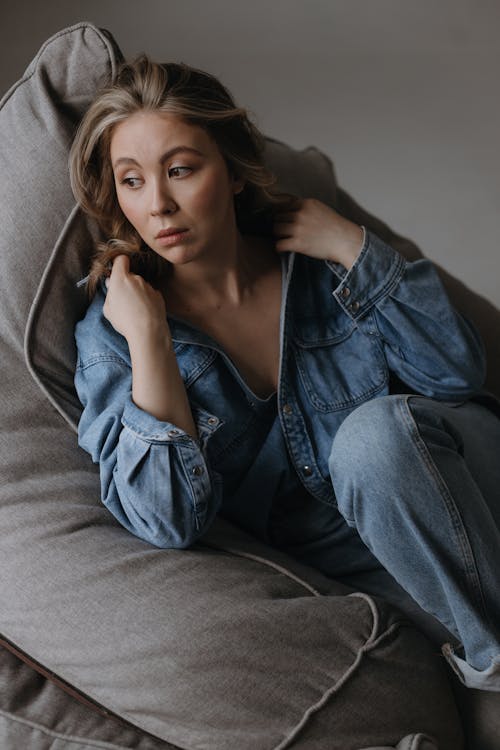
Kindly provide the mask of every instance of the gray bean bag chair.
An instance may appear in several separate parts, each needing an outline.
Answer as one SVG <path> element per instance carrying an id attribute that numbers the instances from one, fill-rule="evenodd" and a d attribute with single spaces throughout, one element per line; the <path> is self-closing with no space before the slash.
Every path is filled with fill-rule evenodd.
<path id="1" fill-rule="evenodd" d="M 68 180 L 67 157 L 72 133 L 101 81 L 113 75 L 121 54 L 110 34 L 83 22 L 52 36 L 0 104 L 0 265 L 0 354 L 2 369 L 0 426 L 0 746 L 3 750 L 116 748 L 210 750 L 373 750 L 396 747 L 402 750 L 459 750 L 466 746 L 457 701 L 464 697 L 437 649 L 397 611 L 381 601 L 348 589 L 258 542 L 219 518 L 202 542 L 184 551 L 156 549 L 125 531 L 100 502 L 98 468 L 77 444 L 76 427 L 81 409 L 72 384 L 76 355 L 72 330 L 87 308 L 85 295 L 74 283 L 86 273 L 96 227 L 76 209 Z M 409 257 L 420 251 L 359 208 L 337 185 L 330 160 L 314 148 L 297 151 L 269 138 L 267 158 L 283 189 L 321 199 L 375 231 Z M 478 322 L 497 314 L 489 304 L 449 278 L 456 303 Z M 473 708 L 465 732 L 480 718 L 486 744 L 493 721 Z M 492 342 L 491 361 L 498 374 L 498 347 Z"/>

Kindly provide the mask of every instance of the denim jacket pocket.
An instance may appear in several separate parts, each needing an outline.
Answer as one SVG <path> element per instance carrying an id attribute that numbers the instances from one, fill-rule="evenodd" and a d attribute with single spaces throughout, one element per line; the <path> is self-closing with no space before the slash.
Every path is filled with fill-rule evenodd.
<path id="1" fill-rule="evenodd" d="M 337 336 L 315 341 L 304 341 L 298 335 L 294 336 L 293 343 L 296 364 L 302 385 L 313 407 L 320 412 L 328 412 L 351 407 L 372 397 L 387 386 L 389 376 L 385 358 L 379 344 L 362 333 L 355 324 Z"/>

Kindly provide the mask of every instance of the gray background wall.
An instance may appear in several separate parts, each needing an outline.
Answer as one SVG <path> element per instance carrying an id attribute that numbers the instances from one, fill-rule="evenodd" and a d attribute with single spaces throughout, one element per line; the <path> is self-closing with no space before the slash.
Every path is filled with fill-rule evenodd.
<path id="1" fill-rule="evenodd" d="M 334 159 L 339 181 L 362 205 L 417 242 L 426 254 L 500 306 L 499 208 L 500 204 L 500 43 L 500 2 L 496 0 L 197 0 L 87 0 L 84 4 L 63 0 L 43 2 L 16 0 L 2 8 L 0 34 L 0 88 L 3 93 L 22 73 L 45 39 L 58 30 L 84 19 L 110 30 L 127 57 L 144 50 L 157 59 L 183 61 L 214 73 L 230 88 L 238 102 L 249 109 L 259 128 L 299 149 L 314 143 Z"/>

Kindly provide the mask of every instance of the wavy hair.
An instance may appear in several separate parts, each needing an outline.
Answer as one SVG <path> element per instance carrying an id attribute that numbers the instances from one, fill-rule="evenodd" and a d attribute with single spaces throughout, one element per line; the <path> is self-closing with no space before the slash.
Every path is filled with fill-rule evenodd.
<path id="1" fill-rule="evenodd" d="M 271 235 L 272 217 L 277 208 L 285 208 L 295 201 L 297 197 L 287 193 L 272 192 L 271 187 L 277 179 L 264 163 L 265 137 L 250 120 L 246 109 L 237 106 L 228 90 L 212 75 L 182 63 L 156 63 L 143 53 L 133 61 L 121 64 L 113 81 L 100 91 L 85 114 L 78 128 L 70 150 L 69 163 L 71 186 L 76 199 L 84 212 L 95 219 L 106 238 L 106 242 L 97 242 L 86 287 L 90 297 L 94 294 L 100 277 L 109 273 L 110 264 L 115 256 L 122 253 L 130 256 L 133 269 L 153 284 L 167 271 L 170 264 L 149 248 L 123 214 L 117 200 L 111 161 L 109 156 L 112 133 L 116 125 L 139 111 L 159 111 L 177 116 L 186 122 L 202 127 L 214 139 L 232 175 L 245 181 L 244 189 L 234 196 L 236 222 L 240 233 Z"/>

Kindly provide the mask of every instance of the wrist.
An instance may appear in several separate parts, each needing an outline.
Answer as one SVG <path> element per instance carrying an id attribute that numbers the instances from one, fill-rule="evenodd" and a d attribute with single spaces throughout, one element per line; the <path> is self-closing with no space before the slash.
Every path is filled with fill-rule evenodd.
<path id="1" fill-rule="evenodd" d="M 153 352 L 160 354 L 167 354 L 173 349 L 171 335 L 167 322 L 160 324 L 150 324 L 142 328 L 138 328 L 126 338 L 131 354 L 143 354 Z"/>
<path id="2" fill-rule="evenodd" d="M 335 261 L 340 263 L 345 267 L 347 271 L 352 267 L 360 254 L 365 242 L 365 228 L 349 221 L 350 226 L 341 245 L 337 249 Z"/>

